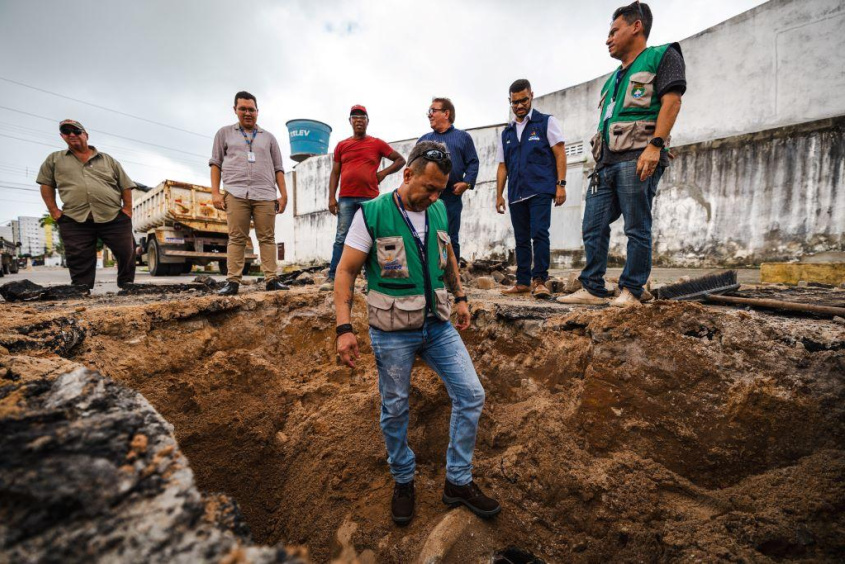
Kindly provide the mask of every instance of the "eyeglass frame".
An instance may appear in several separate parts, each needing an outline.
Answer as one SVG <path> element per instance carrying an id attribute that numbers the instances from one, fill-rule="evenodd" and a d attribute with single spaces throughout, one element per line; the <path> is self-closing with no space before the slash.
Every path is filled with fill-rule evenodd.
<path id="1" fill-rule="evenodd" d="M 532 98 L 530 95 L 528 97 L 517 100 L 511 100 L 509 96 L 508 99 L 511 106 L 512 107 L 517 107 L 521 105 L 527 105 L 531 102 Z"/>
<path id="2" fill-rule="evenodd" d="M 81 129 L 71 126 L 65 126 L 60 129 L 60 134 L 68 136 L 72 134 L 77 136 L 81 136 L 85 131 Z"/>
<path id="3" fill-rule="evenodd" d="M 448 159 L 450 162 L 451 160 L 450 153 L 447 151 L 442 151 L 438 149 L 429 149 L 416 156 L 408 162 L 406 166 L 410 167 L 410 166 L 416 159 L 423 158 L 428 161 L 433 162 L 442 162 Z M 440 157 L 434 157 L 431 153 L 437 153 Z"/>

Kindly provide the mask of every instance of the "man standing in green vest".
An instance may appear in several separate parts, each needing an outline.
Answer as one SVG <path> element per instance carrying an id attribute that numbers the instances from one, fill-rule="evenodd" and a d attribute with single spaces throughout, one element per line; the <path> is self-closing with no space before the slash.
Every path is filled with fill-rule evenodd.
<path id="1" fill-rule="evenodd" d="M 355 279 L 365 263 L 368 286 L 367 298 L 370 338 L 378 369 L 381 404 L 380 422 L 388 453 L 388 461 L 395 483 L 390 515 L 397 524 L 407 524 L 413 518 L 415 457 L 407 442 L 411 369 L 417 354 L 436 371 L 444 382 L 452 402 L 452 411 L 443 502 L 451 506 L 462 504 L 481 517 L 492 517 L 502 509 L 497 501 L 483 494 L 472 478 L 472 460 L 485 394 L 464 343 L 450 320 L 451 308 L 449 290 L 453 294 L 457 312 L 457 329 L 464 330 L 470 326 L 470 316 L 465 293 L 461 285 L 457 261 L 449 238 L 446 207 L 439 198 L 446 186 L 453 165 L 445 145 L 425 140 L 413 147 L 403 173 L 403 183 L 398 189 L 362 204 L 352 220 L 336 274 L 334 296 L 337 318 L 337 351 L 342 362 L 353 367 L 359 356 L 357 339 L 352 328 L 351 317 Z"/>
<path id="2" fill-rule="evenodd" d="M 582 228 L 585 250 L 586 265 L 579 278 L 584 288 L 570 295 L 558 298 L 558 302 L 569 304 L 607 304 L 619 307 L 640 306 L 651 269 L 652 241 L 652 204 L 660 178 L 669 163 L 668 144 L 670 133 L 680 110 L 682 96 L 686 88 L 684 60 L 678 43 L 650 47 L 646 44 L 652 25 L 652 14 L 648 5 L 636 2 L 615 10 L 607 42 L 610 56 L 621 61 L 621 66 L 608 79 L 602 89 L 598 130 L 591 142 L 596 168 L 587 192 Z M 610 237 L 610 224 L 624 216 L 624 230 L 628 239 L 626 262 L 619 280 L 620 295 L 610 302 L 604 280 Z"/>

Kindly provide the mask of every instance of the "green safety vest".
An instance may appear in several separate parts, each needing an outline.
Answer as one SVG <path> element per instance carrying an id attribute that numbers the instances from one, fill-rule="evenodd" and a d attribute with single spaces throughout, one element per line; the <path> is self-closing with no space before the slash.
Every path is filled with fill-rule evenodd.
<path id="1" fill-rule="evenodd" d="M 609 150 L 620 151 L 643 148 L 653 136 L 661 104 L 655 88 L 655 81 L 657 70 L 667 49 L 671 47 L 681 50 L 677 43 L 646 48 L 627 69 L 617 87 L 616 80 L 616 72 L 612 73 L 603 86 L 601 100 L 599 104 L 600 112 L 598 131 Z M 611 112 L 610 119 L 604 118 Z"/>
<path id="2" fill-rule="evenodd" d="M 368 284 L 367 300 L 370 314 L 370 325 L 389 331 L 412 329 L 422 326 L 426 316 L 432 314 L 443 321 L 448 320 L 451 308 L 444 282 L 444 276 L 447 260 L 447 246 L 449 242 L 447 213 L 442 201 L 438 200 L 427 209 L 428 230 L 425 236 L 426 261 L 425 265 L 414 237 L 394 199 L 391 191 L 361 205 L 364 222 L 373 240 L 373 244 L 366 261 L 366 273 Z"/>

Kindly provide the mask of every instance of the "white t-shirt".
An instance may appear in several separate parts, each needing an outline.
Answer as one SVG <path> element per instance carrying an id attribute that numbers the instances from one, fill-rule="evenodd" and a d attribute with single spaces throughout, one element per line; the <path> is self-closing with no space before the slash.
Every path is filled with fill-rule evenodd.
<path id="1" fill-rule="evenodd" d="M 373 242 L 372 238 L 365 224 L 362 211 L 360 209 L 356 211 L 346 237 L 345 244 L 355 249 L 368 254 L 370 252 Z M 412 224 L 420 237 L 424 238 L 426 225 L 426 211 L 418 212 L 408 210 L 407 213 Z"/>
<path id="2" fill-rule="evenodd" d="M 550 115 L 547 126 L 547 139 L 550 147 L 565 142 L 560 124 L 556 118 Z M 522 134 L 533 113 L 533 108 L 521 122 L 515 120 L 511 123 L 515 124 L 517 137 L 521 143 Z M 503 146 L 500 135 L 499 139 L 497 153 L 497 162 L 501 163 L 505 162 Z"/>

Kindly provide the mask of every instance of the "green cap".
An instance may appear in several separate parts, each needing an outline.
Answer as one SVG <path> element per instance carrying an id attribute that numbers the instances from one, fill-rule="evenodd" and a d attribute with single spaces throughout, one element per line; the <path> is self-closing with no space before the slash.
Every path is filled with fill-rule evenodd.
<path id="1" fill-rule="evenodd" d="M 69 119 L 64 119 L 59 125 L 60 130 L 64 125 L 69 125 L 77 128 L 84 132 L 88 133 L 87 132 L 83 125 L 77 121 Z"/>

